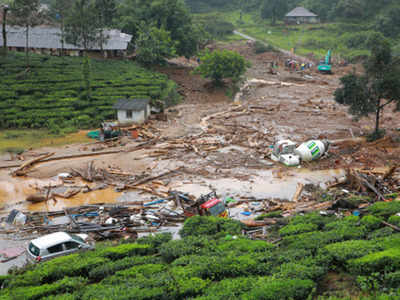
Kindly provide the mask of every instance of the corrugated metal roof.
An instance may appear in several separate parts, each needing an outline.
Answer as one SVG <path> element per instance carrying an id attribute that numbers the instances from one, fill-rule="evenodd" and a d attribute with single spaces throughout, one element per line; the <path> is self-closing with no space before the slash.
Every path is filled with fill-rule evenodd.
<path id="1" fill-rule="evenodd" d="M 61 30 L 57 27 L 35 27 L 29 29 L 29 47 L 34 48 L 57 49 L 61 49 Z M 132 36 L 121 32 L 121 31 L 113 29 L 114 30 L 104 30 L 104 36 L 109 37 L 103 46 L 103 50 L 126 50 Z M 25 47 L 26 41 L 26 33 L 24 27 L 7 26 L 6 30 L 7 32 L 7 45 L 10 47 Z M 71 50 L 83 50 L 83 48 L 68 43 L 64 43 L 64 49 Z M 90 50 L 100 50 L 100 46 L 97 45 L 90 48 Z M 3 39 L 1 34 L 0 37 L 0 46 L 3 46 Z"/>
<path id="2" fill-rule="evenodd" d="M 297 7 L 291 11 L 287 14 L 286 13 L 286 17 L 317 17 L 317 15 L 311 12 L 305 8 L 303 7 Z"/>
<path id="3" fill-rule="evenodd" d="M 124 110 L 141 111 L 145 110 L 147 105 L 149 105 L 149 99 L 120 99 L 114 104 L 113 108 L 119 110 Z"/>

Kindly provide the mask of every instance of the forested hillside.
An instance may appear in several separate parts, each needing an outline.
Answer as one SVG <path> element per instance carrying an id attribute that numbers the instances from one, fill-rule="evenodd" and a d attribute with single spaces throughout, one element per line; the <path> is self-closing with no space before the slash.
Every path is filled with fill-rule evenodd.
<path id="1" fill-rule="evenodd" d="M 151 98 L 154 102 L 159 99 L 170 103 L 178 100 L 175 83 L 168 80 L 166 76 L 143 69 L 131 61 L 117 61 L 91 60 L 91 69 L 92 95 L 88 101 L 82 77 L 82 58 L 66 57 L 64 58 L 34 55 L 28 72 L 21 55 L 9 53 L 8 58 L 0 57 L 0 128 L 14 128 L 29 127 L 33 128 L 50 127 L 54 124 L 61 127 L 71 127 L 82 128 L 96 126 L 103 120 L 112 118 L 116 112 L 111 108 L 117 99 L 123 97 L 140 97 Z"/>

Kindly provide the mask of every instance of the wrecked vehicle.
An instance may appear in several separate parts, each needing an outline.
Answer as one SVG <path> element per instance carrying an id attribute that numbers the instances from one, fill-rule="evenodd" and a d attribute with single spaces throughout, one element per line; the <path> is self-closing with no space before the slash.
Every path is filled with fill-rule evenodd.
<path id="1" fill-rule="evenodd" d="M 215 191 L 208 194 L 200 196 L 192 207 L 185 209 L 185 215 L 188 217 L 196 215 L 209 216 L 213 216 L 225 218 L 229 217 L 229 213 L 225 206 L 224 202 L 218 198 Z"/>
<path id="2" fill-rule="evenodd" d="M 71 234 L 64 232 L 56 232 L 51 234 L 45 235 L 36 239 L 32 240 L 29 244 L 27 248 L 27 255 L 28 259 L 34 262 L 46 261 L 56 257 L 71 254 L 78 251 L 85 250 L 90 250 L 95 248 L 87 242 L 88 236 L 87 234 Z"/>
<path id="3" fill-rule="evenodd" d="M 280 140 L 274 145 L 273 150 L 271 154 L 271 159 L 282 163 L 287 166 L 297 166 L 303 161 L 312 161 L 320 158 L 324 154 L 325 154 L 329 147 L 329 141 L 325 140 L 311 140 L 301 144 L 300 146 L 296 148 L 296 143 L 290 140 Z"/>

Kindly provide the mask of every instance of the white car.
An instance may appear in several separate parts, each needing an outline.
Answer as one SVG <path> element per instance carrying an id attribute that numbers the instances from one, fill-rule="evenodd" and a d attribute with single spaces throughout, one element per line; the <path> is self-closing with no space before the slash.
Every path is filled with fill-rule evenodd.
<path id="1" fill-rule="evenodd" d="M 93 246 L 86 242 L 88 235 L 86 234 L 71 234 L 64 232 L 57 232 L 50 234 L 46 235 L 33 240 L 30 242 L 27 248 L 27 257 L 32 261 L 37 262 L 44 261 L 60 256 L 71 254 L 77 251 L 94 249 Z"/>

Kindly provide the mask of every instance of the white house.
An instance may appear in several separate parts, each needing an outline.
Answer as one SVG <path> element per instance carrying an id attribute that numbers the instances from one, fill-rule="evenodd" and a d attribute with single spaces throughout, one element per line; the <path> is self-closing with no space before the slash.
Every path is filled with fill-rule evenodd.
<path id="1" fill-rule="evenodd" d="M 123 124 L 132 123 L 142 123 L 146 121 L 150 114 L 150 103 L 149 99 L 119 99 L 116 104 L 112 107 L 117 110 L 117 115 L 119 123 Z"/>

